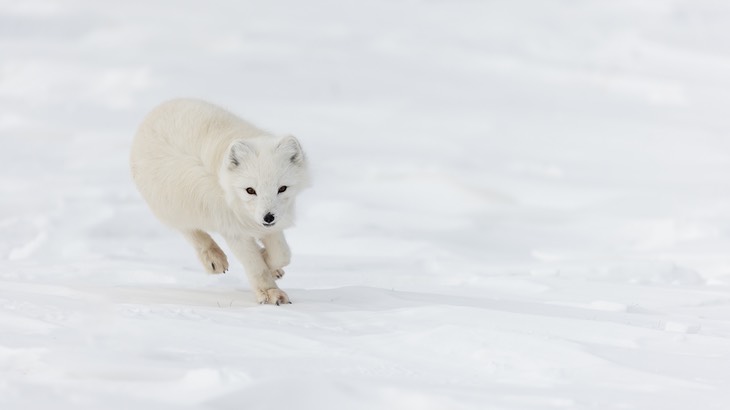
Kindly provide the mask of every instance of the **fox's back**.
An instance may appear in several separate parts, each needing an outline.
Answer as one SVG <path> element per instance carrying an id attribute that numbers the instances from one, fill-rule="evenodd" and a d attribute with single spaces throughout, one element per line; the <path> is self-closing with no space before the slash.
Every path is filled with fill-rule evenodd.
<path id="1" fill-rule="evenodd" d="M 220 214 L 223 201 L 223 192 L 219 184 L 218 173 L 227 148 L 234 139 L 257 136 L 263 132 L 221 108 L 200 100 L 178 99 L 163 103 L 151 111 L 142 122 L 132 144 L 130 162 L 133 178 L 140 192 L 157 216 L 166 223 L 177 226 L 182 224 L 201 225 L 208 214 Z"/>

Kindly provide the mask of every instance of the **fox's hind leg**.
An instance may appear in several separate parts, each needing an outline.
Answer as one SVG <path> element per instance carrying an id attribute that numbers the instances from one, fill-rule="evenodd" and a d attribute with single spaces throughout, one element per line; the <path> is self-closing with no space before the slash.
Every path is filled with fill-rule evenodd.
<path id="1" fill-rule="evenodd" d="M 208 233 L 200 230 L 192 230 L 188 231 L 183 231 L 183 234 L 194 247 L 198 256 L 204 267 L 208 273 L 225 273 L 229 267 L 226 255 Z"/>

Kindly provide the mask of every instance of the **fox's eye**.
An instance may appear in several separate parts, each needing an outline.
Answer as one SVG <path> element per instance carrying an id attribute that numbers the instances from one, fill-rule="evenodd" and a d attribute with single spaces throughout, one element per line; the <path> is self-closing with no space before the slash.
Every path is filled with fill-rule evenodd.
<path id="1" fill-rule="evenodd" d="M 288 187 L 286 186 L 282 186 L 278 189 L 278 193 L 282 193 L 286 191 Z"/>
<path id="2" fill-rule="evenodd" d="M 251 195 L 256 195 L 256 191 L 253 188 L 249 187 L 247 189 L 246 187 L 246 192 Z"/>

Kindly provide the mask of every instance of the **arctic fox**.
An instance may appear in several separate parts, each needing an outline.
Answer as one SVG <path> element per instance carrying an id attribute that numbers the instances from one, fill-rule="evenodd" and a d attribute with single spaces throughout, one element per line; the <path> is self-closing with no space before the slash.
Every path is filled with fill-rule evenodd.
<path id="1" fill-rule="evenodd" d="M 227 257 L 208 232 L 218 232 L 227 242 L 234 255 L 242 262 L 253 290 L 259 303 L 291 303 L 286 293 L 274 282 L 284 274 L 283 268 L 289 264 L 291 253 L 282 231 L 293 224 L 296 195 L 309 184 L 306 158 L 298 141 L 294 136 L 277 137 L 259 129 L 220 107 L 199 100 L 177 99 L 162 104 L 149 113 L 141 124 L 132 144 L 130 162 L 133 180 L 154 214 L 165 224 L 181 232 L 193 246 L 205 269 L 211 273 L 225 273 L 229 266 Z"/>

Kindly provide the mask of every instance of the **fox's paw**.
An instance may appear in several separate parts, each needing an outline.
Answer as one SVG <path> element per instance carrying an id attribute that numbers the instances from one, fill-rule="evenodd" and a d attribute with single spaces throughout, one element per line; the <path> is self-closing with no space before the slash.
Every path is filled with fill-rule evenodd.
<path id="1" fill-rule="evenodd" d="M 229 265 L 225 254 L 217 245 L 209 248 L 200 250 L 199 257 L 204 267 L 208 273 L 215 274 L 225 273 L 228 269 Z"/>
<path id="2" fill-rule="evenodd" d="M 259 289 L 256 291 L 257 301 L 261 304 L 274 304 L 278 305 L 283 304 L 289 304 L 291 303 L 286 293 L 280 289 L 276 288 L 271 289 Z"/>
<path id="3" fill-rule="evenodd" d="M 285 272 L 283 269 L 276 269 L 270 271 L 271 274 L 275 280 L 281 279 L 284 276 Z"/>

